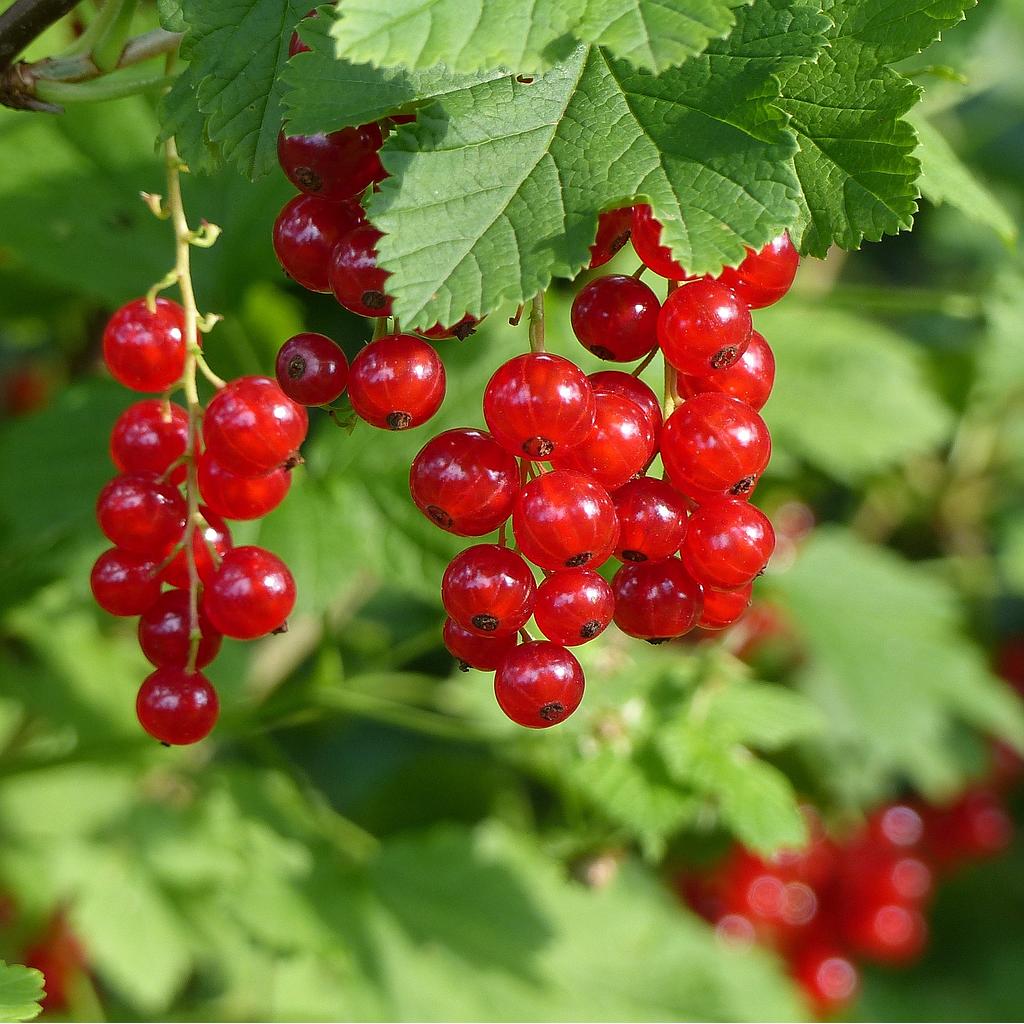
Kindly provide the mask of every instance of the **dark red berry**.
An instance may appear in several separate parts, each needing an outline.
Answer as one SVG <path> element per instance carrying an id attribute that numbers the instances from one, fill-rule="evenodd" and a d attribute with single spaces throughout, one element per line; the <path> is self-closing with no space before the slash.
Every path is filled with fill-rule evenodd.
<path id="1" fill-rule="evenodd" d="M 949 869 L 970 861 L 989 858 L 1005 851 L 1013 840 L 1013 823 L 1006 808 L 996 794 L 986 789 L 975 787 L 966 791 L 950 805 L 929 809 L 927 816 L 926 848 L 929 855 L 939 869 Z"/>
<path id="2" fill-rule="evenodd" d="M 335 246 L 329 268 L 330 285 L 338 302 L 349 311 L 365 317 L 382 317 L 391 315 L 392 299 L 385 291 L 388 272 L 378 267 L 376 245 L 383 234 L 368 224 L 350 231 Z"/>
<path id="3" fill-rule="evenodd" d="M 553 468 L 573 470 L 586 474 L 609 491 L 615 490 L 646 469 L 656 453 L 656 436 L 646 414 L 636 403 L 620 394 L 608 391 L 596 391 L 595 396 L 595 428 L 584 442 L 551 458 Z"/>
<path id="4" fill-rule="evenodd" d="M 203 422 L 203 432 L 208 455 L 227 470 L 242 476 L 261 476 L 279 467 L 295 456 L 306 435 L 308 418 L 305 408 L 288 398 L 275 381 L 267 377 L 248 376 L 231 381 L 214 396 L 206 410 Z"/>
<path id="5" fill-rule="evenodd" d="M 675 485 L 684 493 L 698 501 L 708 495 L 743 497 L 749 495 L 769 460 L 771 451 L 770 435 L 764 421 L 752 408 L 726 395 L 705 393 L 688 400 L 668 418 L 661 434 L 661 452 L 664 466 Z"/>
<path id="6" fill-rule="evenodd" d="M 519 467 L 516 459 L 487 433 L 469 428 L 460 428 L 447 431 L 428 441 L 415 458 L 410 469 L 410 490 L 417 507 L 439 527 L 461 536 L 481 536 L 498 528 L 511 515 L 513 503 L 519 490 Z"/>
<path id="7" fill-rule="evenodd" d="M 836 945 L 825 940 L 804 945 L 796 951 L 791 960 L 791 967 L 793 975 L 818 1013 L 831 1015 L 852 1001 L 857 992 L 859 984 L 859 974 L 854 962 Z"/>
<path id="8" fill-rule="evenodd" d="M 168 483 L 163 483 L 154 475 L 131 474 L 118 476 L 104 487 L 97 500 L 96 515 L 102 531 L 118 548 L 144 555 L 159 555 L 167 550 L 180 535 L 187 511 L 185 502 L 178 488 Z"/>
<path id="9" fill-rule="evenodd" d="M 231 472 L 204 453 L 198 460 L 198 480 L 200 493 L 203 501 L 214 513 L 231 520 L 248 520 L 260 518 L 276 508 L 288 493 L 291 482 L 291 473 L 281 466 L 261 476 L 242 476 Z"/>
<path id="10" fill-rule="evenodd" d="M 292 33 L 290 40 L 288 52 L 290 58 L 299 53 L 306 52 L 311 52 L 311 48 L 302 41 L 297 30 Z M 303 20 L 310 18 L 319 18 L 319 11 L 315 8 L 309 11 L 304 15 Z"/>
<path id="11" fill-rule="evenodd" d="M 555 453 L 582 443 L 593 430 L 595 411 L 594 395 L 587 378 L 577 366 L 563 357 L 546 353 L 525 353 L 504 363 L 492 376 L 486 387 L 483 398 L 484 417 L 495 439 L 515 455 L 533 460 L 549 460 Z"/>
<path id="12" fill-rule="evenodd" d="M 567 470 L 555 470 L 530 481 L 519 493 L 513 510 L 513 529 L 522 554 L 536 565 L 546 569 L 599 567 L 613 552 L 618 538 L 618 524 L 613 503 L 607 491 L 585 474 Z"/>
<path id="13" fill-rule="evenodd" d="M 232 545 L 230 530 L 221 518 L 207 507 L 200 506 L 199 511 L 201 522 L 196 524 L 192 533 L 192 542 L 195 562 L 199 578 L 203 584 L 209 583 L 216 571 L 217 565 Z M 163 572 L 162 579 L 172 586 L 187 589 L 189 585 L 188 565 L 184 545 L 176 553 Z M 181 542 L 183 536 L 179 535 L 176 544 Z"/>
<path id="14" fill-rule="evenodd" d="M 189 425 L 186 411 L 176 404 L 156 399 L 145 399 L 128 407 L 117 420 L 111 434 L 110 451 L 112 460 L 121 473 L 162 475 L 184 455 L 187 446 Z M 182 463 L 168 476 L 169 482 L 180 485 L 184 480 L 187 468 Z"/>
<path id="15" fill-rule="evenodd" d="M 349 368 L 346 354 L 334 341 L 322 334 L 303 332 L 292 337 L 284 343 L 278 353 L 275 366 L 277 382 L 284 394 L 297 403 L 308 406 L 329 405 L 344 392 L 347 385 Z"/>
<path id="16" fill-rule="evenodd" d="M 107 324 L 103 336 L 103 351 L 106 364 L 113 377 L 125 387 L 142 392 L 160 392 L 172 388 L 183 376 L 186 355 L 184 311 L 176 302 L 157 297 L 153 312 L 148 309 L 145 299 L 138 299 L 128 303 L 115 312 Z"/>
<path id="17" fill-rule="evenodd" d="M 604 390 L 619 394 L 636 403 L 645 413 L 654 430 L 655 438 L 660 438 L 662 423 L 662 412 L 660 400 L 651 388 L 636 376 L 620 370 L 605 370 L 590 374 L 588 379 L 594 392 Z"/>
<path id="18" fill-rule="evenodd" d="M 251 639 L 271 633 L 283 627 L 294 606 L 296 594 L 294 580 L 283 560 L 257 546 L 234 547 L 226 552 L 218 570 L 204 592 L 203 599 L 204 608 L 214 628 L 225 635 L 239 639 Z"/>
<path id="19" fill-rule="evenodd" d="M 464 340 L 473 335 L 482 320 L 467 314 L 452 326 L 445 326 L 439 323 L 428 329 L 420 332 L 423 336 L 432 340 L 443 340 L 453 338 L 460 340 Z"/>
<path id="20" fill-rule="evenodd" d="M 612 581 L 615 603 L 614 622 L 624 633 L 655 644 L 684 635 L 696 625 L 702 602 L 701 587 L 687 571 L 679 559 L 671 558 L 657 562 L 626 563 L 619 568 Z"/>
<path id="21" fill-rule="evenodd" d="M 481 635 L 464 628 L 453 619 L 447 617 L 443 629 L 443 638 L 446 648 L 459 662 L 463 671 L 473 668 L 484 671 L 494 671 L 518 642 L 518 634 L 514 632 L 495 635 Z"/>
<path id="22" fill-rule="evenodd" d="M 612 496 L 620 526 L 619 540 L 615 553 L 616 557 L 625 562 L 661 561 L 674 555 L 679 549 L 687 528 L 687 512 L 685 500 L 667 481 L 647 477 L 630 481 L 614 492 Z"/>
<path id="23" fill-rule="evenodd" d="M 599 217 L 595 242 L 590 247 L 591 261 L 588 269 L 596 269 L 611 260 L 625 245 L 629 241 L 633 218 L 632 206 L 604 212 Z"/>
<path id="24" fill-rule="evenodd" d="M 93 595 L 98 605 L 111 614 L 122 616 L 141 614 L 156 601 L 160 594 L 161 585 L 158 576 L 159 563 L 155 559 L 112 547 L 101 554 L 92 568 L 90 580 Z"/>
<path id="25" fill-rule="evenodd" d="M 572 569 L 553 573 L 543 581 L 538 588 L 534 614 L 537 627 L 553 643 L 568 647 L 582 644 L 600 635 L 612 620 L 615 607 L 615 600 L 610 585 L 599 575 L 591 569 Z"/>
<path id="26" fill-rule="evenodd" d="M 565 720 L 577 709 L 583 697 L 585 682 L 583 671 L 575 657 L 563 647 L 544 641 L 531 641 L 517 646 L 505 658 L 496 671 L 494 684 L 495 696 L 502 711 L 516 724 L 535 729 L 548 728 Z"/>
<path id="27" fill-rule="evenodd" d="M 738 267 L 724 269 L 717 279 L 730 290 L 750 309 L 761 308 L 774 304 L 788 292 L 794 280 L 799 264 L 799 256 L 787 233 L 783 232 L 759 251 L 747 250 L 748 255 Z"/>
<path id="28" fill-rule="evenodd" d="M 687 570 L 705 587 L 726 590 L 744 587 L 765 570 L 774 549 L 775 537 L 771 523 L 760 510 L 746 502 L 734 500 L 724 500 L 701 506 L 691 515 L 681 552 Z"/>
<path id="29" fill-rule="evenodd" d="M 302 287 L 315 292 L 331 292 L 329 270 L 334 249 L 342 238 L 365 223 L 365 215 L 362 207 L 356 199 L 336 202 L 301 194 L 286 202 L 275 222 L 273 232 L 273 246 L 278 259 L 285 272 Z"/>
<path id="30" fill-rule="evenodd" d="M 445 396 L 446 378 L 443 364 L 434 349 L 422 339 L 406 334 L 393 334 L 371 343 L 362 349 L 352 362 L 348 387 L 351 404 L 357 415 L 375 427 L 391 430 L 403 430 L 420 426 L 432 417 L 440 407 Z"/>
<path id="31" fill-rule="evenodd" d="M 303 192 L 333 201 L 339 201 L 357 197 L 372 183 L 386 176 L 378 155 L 383 140 L 379 124 L 372 122 L 358 127 L 348 127 L 328 134 L 298 135 L 288 136 L 283 129 L 279 135 L 277 151 L 280 165 L 291 182 Z"/>
<path id="32" fill-rule="evenodd" d="M 927 939 L 927 927 L 920 910 L 900 904 L 862 904 L 849 908 L 842 921 L 842 935 L 852 951 L 867 959 L 893 965 L 907 964 L 917 958 L 923 950 Z"/>
<path id="33" fill-rule="evenodd" d="M 139 643 L 143 653 L 150 662 L 159 667 L 186 668 L 190 651 L 190 617 L 189 594 L 187 590 L 173 589 L 163 593 L 141 616 L 138 629 Z M 214 630 L 204 612 L 200 607 L 198 621 L 202 636 L 198 646 L 195 668 L 202 669 L 216 657 L 221 645 L 221 636 Z"/>
<path id="34" fill-rule="evenodd" d="M 731 366 L 740 358 L 749 343 L 752 331 L 752 323 L 749 311 L 727 288 L 711 279 L 702 279 L 675 289 L 667 298 L 660 312 L 657 325 L 657 338 L 666 359 L 682 373 L 699 376 Z"/>
<path id="35" fill-rule="evenodd" d="M 627 275 L 608 275 L 591 281 L 579 291 L 572 305 L 571 322 L 574 333 L 583 346 L 601 359 L 619 362 L 631 362 L 641 359 L 653 350 L 658 342 L 656 331 L 660 304 L 654 292 L 643 282 Z"/>
<path id="36" fill-rule="evenodd" d="M 718 590 L 705 586 L 702 611 L 697 625 L 706 630 L 719 630 L 724 629 L 736 622 L 744 613 L 751 603 L 752 593 L 752 582 L 734 590 Z"/>
<path id="37" fill-rule="evenodd" d="M 699 377 L 679 376 L 680 391 L 687 397 L 709 392 L 726 394 L 743 402 L 758 412 L 765 404 L 771 393 L 775 376 L 775 361 L 772 351 L 761 334 L 754 329 L 751 334 L 749 344 L 737 361 L 726 369 L 710 372 Z"/>
<path id="38" fill-rule="evenodd" d="M 449 615 L 463 628 L 482 636 L 514 633 L 528 621 L 533 611 L 536 587 L 532 571 L 518 554 L 498 545 L 480 544 L 464 550 L 451 561 L 444 574 L 441 586 L 442 602 Z"/>
<path id="39" fill-rule="evenodd" d="M 669 248 L 661 244 L 662 225 L 653 215 L 649 205 L 638 205 L 633 208 L 631 239 L 634 250 L 645 266 L 660 276 L 677 281 L 690 280 L 691 276 L 678 262 L 673 259 Z"/>
<path id="40" fill-rule="evenodd" d="M 136 703 L 137 716 L 144 730 L 162 743 L 170 745 L 187 745 L 203 740 L 212 730 L 219 714 L 219 702 L 215 691 L 205 676 L 198 672 L 191 674 L 178 667 L 160 667 L 145 679 L 139 691 Z"/>

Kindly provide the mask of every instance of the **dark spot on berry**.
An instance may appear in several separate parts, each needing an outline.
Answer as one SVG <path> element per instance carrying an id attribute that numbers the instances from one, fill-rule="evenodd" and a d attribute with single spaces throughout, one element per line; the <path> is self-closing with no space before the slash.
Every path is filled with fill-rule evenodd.
<path id="1" fill-rule="evenodd" d="M 631 234 L 630 229 L 627 229 L 612 239 L 608 247 L 608 251 L 613 255 L 619 251 L 629 241 Z"/>
<path id="2" fill-rule="evenodd" d="M 323 185 L 322 179 L 315 172 L 312 168 L 305 166 L 298 166 L 294 171 L 296 180 L 304 191 L 314 192 L 318 192 L 322 189 Z"/>
<path id="3" fill-rule="evenodd" d="M 306 360 L 301 356 L 297 355 L 292 357 L 287 366 L 287 371 L 288 377 L 292 380 L 298 380 L 304 375 L 306 368 Z"/>
<path id="4" fill-rule="evenodd" d="M 647 556 L 642 552 L 630 549 L 622 551 L 622 558 L 632 562 L 641 562 L 647 560 Z"/>
<path id="5" fill-rule="evenodd" d="M 271 631 L 271 635 L 280 635 L 288 633 L 288 624 L 286 620 L 284 623 L 283 623 L 275 629 Z"/>
<path id="6" fill-rule="evenodd" d="M 555 443 L 549 439 L 541 436 L 536 436 L 525 441 L 522 446 L 523 450 L 533 458 L 544 459 L 551 455 L 555 448 Z"/>
<path id="7" fill-rule="evenodd" d="M 465 673 L 469 672 L 471 667 L 468 663 L 460 659 L 457 663 L 458 665 L 458 670 Z"/>
<path id="8" fill-rule="evenodd" d="M 452 525 L 453 521 L 450 515 L 446 511 L 435 505 L 428 505 L 426 511 L 433 522 L 445 529 L 449 529 Z"/>
<path id="9" fill-rule="evenodd" d="M 471 624 L 478 629 L 487 632 L 493 632 L 499 627 L 499 620 L 492 615 L 486 614 L 479 614 L 472 617 Z"/>
<path id="10" fill-rule="evenodd" d="M 388 299 L 385 294 L 378 290 L 367 290 L 362 293 L 361 297 L 361 301 L 363 305 L 370 309 L 378 310 L 384 308 Z"/>
<path id="11" fill-rule="evenodd" d="M 718 351 L 711 359 L 711 366 L 716 370 L 724 369 L 732 365 L 736 360 L 738 356 L 738 349 L 734 346 L 727 346 Z"/>
<path id="12" fill-rule="evenodd" d="M 729 493 L 735 496 L 746 494 L 752 490 L 756 480 L 755 476 L 751 475 L 741 479 L 731 487 Z"/>
<path id="13" fill-rule="evenodd" d="M 563 704 L 557 701 L 552 701 L 542 706 L 539 710 L 539 714 L 542 719 L 547 722 L 556 722 L 561 720 L 565 715 L 565 708 Z"/>
<path id="14" fill-rule="evenodd" d="M 591 352 L 600 359 L 610 361 L 614 360 L 614 355 L 608 348 L 598 345 L 590 348 Z"/>
<path id="15" fill-rule="evenodd" d="M 582 566 L 589 562 L 592 556 L 592 552 L 587 551 L 578 554 L 572 557 L 565 562 L 565 566 L 572 568 Z"/>
<path id="16" fill-rule="evenodd" d="M 387 415 L 386 420 L 388 428 L 394 431 L 403 430 L 409 428 L 412 423 L 412 417 L 409 413 L 400 411 L 393 411 Z"/>
<path id="17" fill-rule="evenodd" d="M 646 638 L 646 642 L 651 645 L 659 645 L 665 643 L 670 638 L 664 637 L 658 637 L 654 638 Z"/>
<path id="18" fill-rule="evenodd" d="M 286 459 L 282 466 L 285 471 L 290 471 L 299 465 L 304 464 L 304 460 L 299 452 L 295 452 Z"/>
<path id="19" fill-rule="evenodd" d="M 602 626 L 601 622 L 597 620 L 591 620 L 583 624 L 580 630 L 580 635 L 585 639 L 591 639 L 601 632 Z"/>

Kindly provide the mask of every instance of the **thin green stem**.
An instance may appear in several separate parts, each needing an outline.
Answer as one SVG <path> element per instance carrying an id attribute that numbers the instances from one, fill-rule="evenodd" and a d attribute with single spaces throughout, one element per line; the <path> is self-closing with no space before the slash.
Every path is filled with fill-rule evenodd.
<path id="1" fill-rule="evenodd" d="M 537 353 L 545 353 L 545 307 L 544 302 L 545 294 L 542 290 L 532 299 L 529 322 L 529 338 L 531 351 Z"/>
<path id="2" fill-rule="evenodd" d="M 102 13 L 109 7 L 114 9 L 105 28 L 98 34 L 94 43 L 90 48 L 92 60 L 100 72 L 106 73 L 117 67 L 128 38 L 136 7 L 136 0 L 107 0 Z"/>
<path id="3" fill-rule="evenodd" d="M 165 88 L 173 84 L 175 77 L 155 73 L 142 75 L 135 73 L 116 73 L 84 81 L 74 82 L 39 80 L 34 85 L 34 94 L 37 99 L 45 103 L 63 106 L 70 104 L 99 102 L 123 98 L 155 89 Z"/>

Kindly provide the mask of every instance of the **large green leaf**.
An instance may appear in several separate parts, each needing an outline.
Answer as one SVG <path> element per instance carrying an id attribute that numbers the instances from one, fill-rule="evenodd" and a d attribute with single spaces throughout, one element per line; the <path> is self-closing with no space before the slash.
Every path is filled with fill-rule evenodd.
<path id="1" fill-rule="evenodd" d="M 40 971 L 0 961 L 0 1022 L 16 1022 L 32 1020 L 40 1013 L 39 1003 L 43 996 L 43 977 Z"/>

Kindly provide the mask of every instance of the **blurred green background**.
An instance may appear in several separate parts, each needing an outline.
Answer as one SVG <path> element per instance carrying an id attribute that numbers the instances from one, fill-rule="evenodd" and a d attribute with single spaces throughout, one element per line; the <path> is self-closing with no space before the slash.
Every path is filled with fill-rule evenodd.
<path id="1" fill-rule="evenodd" d="M 152 103 L 140 98 L 71 110 L 62 118 L 0 111 L 0 958 L 18 962 L 56 930 L 82 947 L 88 969 L 70 972 L 66 1002 L 50 1013 L 69 1019 L 787 1019 L 810 1013 L 771 953 L 725 949 L 665 884 L 676 863 L 712 856 L 733 837 L 763 851 L 800 839 L 799 796 L 841 824 L 907 790 L 940 802 L 985 772 L 991 736 L 1024 748 L 1021 700 L 989 667 L 1007 639 L 1024 633 L 1024 266 L 1014 240 L 1024 209 L 1024 3 L 992 0 L 911 67 L 928 92 L 920 115 L 927 197 L 913 233 L 803 266 L 792 294 L 754 320 L 776 351 L 779 378 L 766 412 L 776 452 L 757 497 L 780 529 L 780 547 L 747 621 L 718 639 L 647 649 L 612 630 L 580 652 L 590 682 L 584 707 L 565 727 L 537 736 L 509 727 L 494 704 L 488 676 L 457 673 L 440 643 L 439 576 L 461 542 L 434 529 L 412 506 L 405 487 L 410 459 L 430 435 L 452 425 L 481 425 L 480 392 L 494 366 L 527 344 L 499 310 L 470 341 L 439 343 L 449 376 L 449 397 L 435 422 L 409 434 L 341 430 L 318 414 L 290 498 L 261 524 L 236 524 L 235 541 L 263 543 L 292 566 L 300 598 L 287 635 L 245 645 L 228 641 L 210 671 L 225 712 L 213 738 L 194 749 L 163 750 L 144 737 L 134 719 L 134 690 L 148 671 L 129 621 L 107 617 L 90 602 L 88 568 L 105 544 L 93 519 L 94 496 L 112 473 L 106 442 L 116 415 L 134 399 L 104 376 L 98 342 L 108 313 L 164 275 L 173 258 L 169 226 L 150 217 L 137 193 L 163 191 Z M 939 891 L 927 955 L 910 971 L 869 971 L 850 1020 L 1015 1020 L 1024 1012 L 1024 842 L 1001 859 L 962 873 Z M 193 257 L 201 308 L 224 315 L 205 349 L 220 376 L 268 372 L 280 342 L 300 329 L 325 331 L 355 353 L 369 327 L 287 281 L 273 258 L 269 228 L 290 191 L 282 176 L 252 186 L 228 172 L 185 181 L 187 210 L 224 228 L 218 245 Z M 597 369 L 567 329 L 572 289 L 563 283 L 548 298 L 549 347 Z"/>

